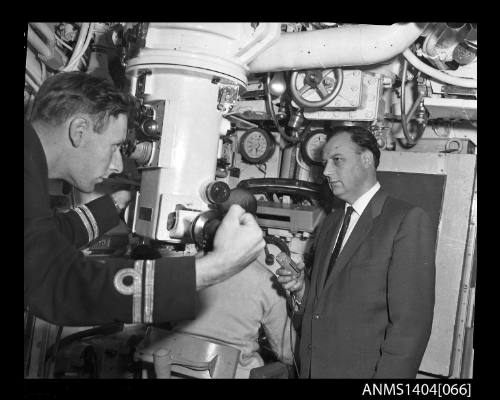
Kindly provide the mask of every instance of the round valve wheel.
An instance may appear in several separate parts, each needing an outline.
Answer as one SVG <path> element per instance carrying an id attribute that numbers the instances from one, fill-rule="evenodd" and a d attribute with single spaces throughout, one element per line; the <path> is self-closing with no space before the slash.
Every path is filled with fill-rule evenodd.
<path id="1" fill-rule="evenodd" d="M 299 71 L 294 71 L 291 76 L 290 88 L 293 99 L 298 105 L 304 108 L 321 108 L 327 105 L 337 96 L 341 89 L 343 81 L 343 71 L 339 68 L 334 69 L 315 70 Z M 316 97 L 320 100 L 315 100 Z"/>

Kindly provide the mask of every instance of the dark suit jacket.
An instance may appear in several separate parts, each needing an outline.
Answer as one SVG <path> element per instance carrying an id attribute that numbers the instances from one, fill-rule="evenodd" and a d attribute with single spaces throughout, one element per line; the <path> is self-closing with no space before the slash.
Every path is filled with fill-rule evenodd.
<path id="1" fill-rule="evenodd" d="M 422 209 L 391 197 L 380 189 L 370 201 L 344 246 L 330 275 L 325 284 L 325 275 L 336 236 L 342 221 L 343 209 L 337 210 L 329 215 L 323 223 L 316 240 L 314 261 L 310 279 L 306 281 L 306 292 L 302 310 L 298 314 L 301 325 L 300 358 L 300 376 L 316 378 L 415 378 L 431 332 L 435 293 L 435 232 L 427 215 Z"/>

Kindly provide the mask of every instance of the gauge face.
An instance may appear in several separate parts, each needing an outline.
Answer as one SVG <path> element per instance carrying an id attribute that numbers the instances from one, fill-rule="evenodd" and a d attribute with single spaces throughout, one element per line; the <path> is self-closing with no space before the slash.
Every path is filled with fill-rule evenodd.
<path id="1" fill-rule="evenodd" d="M 261 157 L 266 152 L 267 144 L 266 139 L 262 133 L 258 131 L 254 131 L 249 134 L 243 144 L 245 151 L 250 157 L 255 159 Z"/>
<path id="2" fill-rule="evenodd" d="M 327 135 L 322 131 L 317 131 L 311 133 L 304 141 L 301 149 L 304 160 L 310 164 L 317 165 L 322 165 L 322 149 L 325 144 L 327 139 Z"/>
<path id="3" fill-rule="evenodd" d="M 240 151 L 243 158 L 250 163 L 261 163 L 267 161 L 271 156 L 274 148 L 272 139 L 267 132 L 261 129 L 251 129 L 243 134 L 241 140 Z"/>

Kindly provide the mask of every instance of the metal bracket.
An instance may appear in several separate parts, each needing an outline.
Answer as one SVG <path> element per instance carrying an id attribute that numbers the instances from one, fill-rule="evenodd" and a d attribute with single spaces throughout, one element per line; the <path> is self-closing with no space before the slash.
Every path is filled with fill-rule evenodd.
<path id="1" fill-rule="evenodd" d="M 217 109 L 225 113 L 229 112 L 237 101 L 239 92 L 239 86 L 232 84 L 221 84 L 219 88 L 218 100 Z"/>

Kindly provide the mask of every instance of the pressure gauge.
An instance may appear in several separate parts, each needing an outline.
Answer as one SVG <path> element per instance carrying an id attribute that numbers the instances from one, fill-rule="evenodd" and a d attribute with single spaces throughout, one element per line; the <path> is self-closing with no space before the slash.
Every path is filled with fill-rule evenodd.
<path id="1" fill-rule="evenodd" d="M 327 137 L 326 133 L 322 130 L 315 130 L 308 133 L 303 140 L 300 147 L 301 155 L 305 162 L 310 165 L 322 165 L 322 150 L 325 143 L 326 143 Z"/>
<path id="2" fill-rule="evenodd" d="M 264 163 L 273 155 L 275 146 L 274 140 L 269 133 L 262 129 L 258 128 L 253 128 L 246 131 L 241 137 L 239 151 L 243 159 L 249 163 L 253 164 Z"/>

